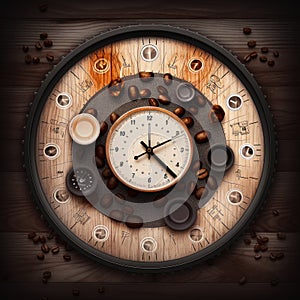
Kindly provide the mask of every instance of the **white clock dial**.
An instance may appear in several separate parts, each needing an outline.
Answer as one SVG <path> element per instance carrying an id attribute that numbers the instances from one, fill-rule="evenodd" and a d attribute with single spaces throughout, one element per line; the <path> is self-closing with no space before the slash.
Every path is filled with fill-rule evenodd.
<path id="1" fill-rule="evenodd" d="M 117 178 L 126 185 L 134 189 L 142 191 L 151 192 L 162 190 L 170 187 L 180 180 L 184 176 L 190 165 L 192 157 L 192 141 L 188 130 L 186 126 L 177 116 L 162 108 L 147 106 L 133 109 L 122 116 L 113 124 L 108 135 L 106 143 L 106 151 L 108 163 L 111 169 Z"/>

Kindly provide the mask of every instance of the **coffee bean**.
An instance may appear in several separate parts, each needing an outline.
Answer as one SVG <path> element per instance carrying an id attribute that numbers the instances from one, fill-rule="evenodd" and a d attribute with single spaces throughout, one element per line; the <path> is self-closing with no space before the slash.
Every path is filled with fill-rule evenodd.
<path id="1" fill-rule="evenodd" d="M 268 243 L 269 239 L 268 237 L 264 236 L 263 238 L 262 236 L 262 242 L 265 243 L 263 244 Z"/>
<path id="2" fill-rule="evenodd" d="M 155 207 L 161 207 L 166 206 L 164 205 L 168 202 L 168 198 L 167 197 L 163 195 L 158 195 L 160 196 L 156 196 L 154 199 L 153 204 Z"/>
<path id="3" fill-rule="evenodd" d="M 201 131 L 196 134 L 195 134 L 194 138 L 197 144 L 198 143 L 204 143 L 208 141 L 209 139 L 210 134 L 206 131 L 203 130 Z"/>
<path id="4" fill-rule="evenodd" d="M 52 247 L 51 251 L 54 255 L 55 254 L 59 253 L 60 249 L 59 246 L 55 246 L 53 247 Z"/>
<path id="5" fill-rule="evenodd" d="M 216 190 L 218 187 L 217 181 L 216 180 L 213 176 L 209 176 L 207 179 L 207 185 L 210 190 Z"/>
<path id="6" fill-rule="evenodd" d="M 139 78 L 144 81 L 148 81 L 152 79 L 153 79 L 154 75 L 154 73 L 152 72 L 148 72 L 142 71 L 140 72 L 139 73 Z"/>
<path id="7" fill-rule="evenodd" d="M 101 144 L 100 144 L 96 146 L 95 153 L 96 156 L 101 159 L 105 159 L 106 155 L 106 153 L 105 146 Z"/>
<path id="8" fill-rule="evenodd" d="M 121 93 L 124 87 L 124 83 L 122 79 L 118 78 L 116 78 L 111 81 L 108 86 L 109 92 L 111 96 L 116 97 L 120 96 Z"/>
<path id="9" fill-rule="evenodd" d="M 239 282 L 240 285 L 244 285 L 247 281 L 247 279 L 245 275 L 244 275 L 240 277 Z"/>
<path id="10" fill-rule="evenodd" d="M 163 78 L 165 85 L 169 86 L 172 82 L 173 76 L 169 73 L 167 73 L 163 75 Z"/>
<path id="11" fill-rule="evenodd" d="M 261 49 L 261 53 L 264 53 L 265 54 L 269 52 L 269 51 L 268 47 L 262 47 Z"/>
<path id="12" fill-rule="evenodd" d="M 264 252 L 268 250 L 268 247 L 264 244 L 262 244 L 261 247 L 261 251 Z"/>
<path id="13" fill-rule="evenodd" d="M 148 102 L 150 106 L 153 106 L 158 107 L 159 105 L 158 101 L 154 98 L 149 98 Z"/>
<path id="14" fill-rule="evenodd" d="M 41 251 L 44 253 L 48 253 L 50 250 L 49 246 L 45 243 L 41 245 Z"/>
<path id="15" fill-rule="evenodd" d="M 254 245 L 254 250 L 255 252 L 259 252 L 261 249 L 261 245 L 257 243 Z"/>
<path id="16" fill-rule="evenodd" d="M 114 210 L 110 212 L 109 217 L 115 220 L 115 221 L 119 221 L 119 222 L 123 221 L 124 217 L 124 213 L 121 211 L 118 210 Z"/>
<path id="17" fill-rule="evenodd" d="M 34 64 L 38 64 L 40 62 L 40 58 L 36 56 L 35 55 L 32 59 L 32 61 Z"/>
<path id="18" fill-rule="evenodd" d="M 113 176 L 109 178 L 107 182 L 107 187 L 111 190 L 115 189 L 118 185 L 119 182 L 116 177 Z"/>
<path id="19" fill-rule="evenodd" d="M 33 239 L 36 235 L 36 233 L 32 231 L 33 232 L 29 232 L 27 236 L 28 238 L 29 239 Z"/>
<path id="20" fill-rule="evenodd" d="M 258 260 L 262 258 L 262 255 L 258 254 L 255 254 L 254 256 L 255 260 Z"/>
<path id="21" fill-rule="evenodd" d="M 256 238 L 258 244 L 262 245 L 263 244 L 263 240 L 262 236 L 258 235 Z"/>
<path id="22" fill-rule="evenodd" d="M 68 254 L 64 254 L 63 257 L 64 260 L 67 261 L 71 261 L 71 255 Z"/>
<path id="23" fill-rule="evenodd" d="M 73 296 L 79 296 L 80 294 L 80 290 L 76 289 L 73 289 L 72 292 Z"/>
<path id="24" fill-rule="evenodd" d="M 271 261 L 275 261 L 276 259 L 276 257 L 274 253 L 270 253 L 269 258 Z"/>
<path id="25" fill-rule="evenodd" d="M 102 168 L 105 166 L 105 163 L 103 159 L 101 159 L 97 156 L 95 156 L 95 160 L 97 168 L 101 169 Z"/>
<path id="26" fill-rule="evenodd" d="M 23 45 L 22 49 L 24 53 L 27 53 L 29 51 L 29 47 L 27 45 Z"/>
<path id="27" fill-rule="evenodd" d="M 101 206 L 107 209 L 108 208 L 112 205 L 113 201 L 113 198 L 111 194 L 105 194 L 100 201 Z"/>
<path id="28" fill-rule="evenodd" d="M 209 174 L 208 170 L 204 168 L 199 169 L 196 173 L 196 175 L 200 181 L 201 180 L 207 178 Z"/>
<path id="29" fill-rule="evenodd" d="M 99 287 L 98 289 L 98 293 L 101 293 L 99 294 L 104 293 L 105 290 L 104 287 Z"/>
<path id="30" fill-rule="evenodd" d="M 160 85 L 161 86 L 157 86 L 157 90 L 159 94 L 166 95 L 168 95 L 168 90 L 164 87 Z"/>
<path id="31" fill-rule="evenodd" d="M 113 176 L 113 172 L 107 167 L 102 171 L 102 176 L 107 179 L 112 177 Z"/>
<path id="32" fill-rule="evenodd" d="M 198 93 L 195 97 L 195 99 L 199 106 L 202 107 L 207 103 L 207 100 L 204 98 L 205 97 L 199 94 Z"/>
<path id="33" fill-rule="evenodd" d="M 32 61 L 32 59 L 31 54 L 30 56 L 29 54 L 25 56 L 25 62 L 26 64 L 30 64 Z"/>
<path id="34" fill-rule="evenodd" d="M 170 104 L 170 102 L 171 102 L 169 97 L 166 95 L 162 95 L 162 94 L 158 96 L 158 100 L 161 104 L 166 105 Z"/>
<path id="35" fill-rule="evenodd" d="M 106 133 L 108 129 L 108 125 L 106 121 L 104 121 L 100 123 L 100 136 L 102 136 Z"/>
<path id="36" fill-rule="evenodd" d="M 50 279 L 52 275 L 51 271 L 44 271 L 42 275 L 43 278 Z"/>
<path id="37" fill-rule="evenodd" d="M 273 56 L 277 58 L 278 56 L 279 58 L 279 52 L 275 50 L 274 52 L 273 50 Z"/>
<path id="38" fill-rule="evenodd" d="M 275 253 L 276 259 L 280 259 L 279 260 L 284 258 L 284 253 L 282 252 L 277 252 L 279 253 Z"/>
<path id="39" fill-rule="evenodd" d="M 217 122 L 217 121 L 221 122 L 224 119 L 225 113 L 223 109 L 220 105 L 213 105 L 210 111 L 209 116 L 211 121 L 213 122 Z"/>
<path id="40" fill-rule="evenodd" d="M 40 237 L 41 236 L 37 235 L 33 237 L 32 240 L 35 244 L 36 243 L 40 242 Z"/>
<path id="41" fill-rule="evenodd" d="M 125 224 L 130 228 L 139 228 L 143 226 L 143 219 L 141 217 L 132 215 L 131 216 L 127 216 L 129 217 L 127 218 Z"/>
<path id="42" fill-rule="evenodd" d="M 140 97 L 143 98 L 149 98 L 151 95 L 151 91 L 148 89 L 142 89 L 140 92 Z"/>
<path id="43" fill-rule="evenodd" d="M 189 128 L 190 128 L 194 125 L 194 121 L 193 118 L 189 117 L 185 117 L 183 118 L 182 119 L 183 123 Z"/>
<path id="44" fill-rule="evenodd" d="M 281 240 L 285 240 L 286 238 L 286 234 L 282 232 L 278 232 L 277 235 L 277 239 Z"/>
<path id="45" fill-rule="evenodd" d="M 128 205 L 127 205 L 122 208 L 122 212 L 123 212 L 128 215 L 132 215 L 134 211 L 133 207 L 132 207 Z"/>
<path id="46" fill-rule="evenodd" d="M 43 234 L 41 237 L 40 235 L 40 242 L 42 243 L 46 243 L 46 238 Z"/>
<path id="47" fill-rule="evenodd" d="M 269 59 L 267 63 L 268 65 L 272 67 L 273 66 L 275 65 L 275 61 L 271 59 Z"/>
<path id="48" fill-rule="evenodd" d="M 179 117 L 182 117 L 184 115 L 185 111 L 186 110 L 182 107 L 180 106 L 176 108 L 173 110 L 173 113 Z"/>
<path id="49" fill-rule="evenodd" d="M 41 43 L 39 41 L 35 43 L 35 46 L 36 50 L 42 50 L 42 48 L 43 48 Z"/>
<path id="50" fill-rule="evenodd" d="M 45 39 L 43 43 L 45 47 L 52 47 L 53 45 L 53 44 L 52 40 L 46 39 L 46 41 Z"/>
<path id="51" fill-rule="evenodd" d="M 48 9 L 48 4 L 46 3 L 41 3 L 39 6 L 40 13 L 41 12 L 46 12 Z"/>
<path id="52" fill-rule="evenodd" d="M 139 91 L 137 87 L 138 86 L 132 85 L 128 87 L 128 96 L 130 100 L 136 100 L 139 96 Z"/>
<path id="53" fill-rule="evenodd" d="M 260 61 L 264 63 L 267 61 L 267 57 L 263 55 L 259 57 Z"/>
<path id="54" fill-rule="evenodd" d="M 196 199 L 200 200 L 202 198 L 200 197 L 205 197 L 207 193 L 206 194 L 206 189 L 203 187 L 200 187 L 196 188 L 194 192 L 194 197 L 195 195 Z"/>
<path id="55" fill-rule="evenodd" d="M 96 118 L 97 118 L 97 114 L 98 114 L 96 109 L 94 108 L 89 108 L 84 112 L 90 114 Z"/>
<path id="56" fill-rule="evenodd" d="M 47 54 L 46 57 L 47 61 L 52 62 L 54 61 L 54 56 L 50 54 Z"/>
<path id="57" fill-rule="evenodd" d="M 275 209 L 275 210 L 272 211 L 272 213 L 274 216 L 278 216 L 279 215 L 279 211 Z"/>
<path id="58" fill-rule="evenodd" d="M 50 240 L 54 238 L 55 234 L 53 231 L 50 231 L 47 236 L 47 240 L 48 239 Z"/>
<path id="59" fill-rule="evenodd" d="M 247 245 L 251 244 L 251 240 L 248 238 L 244 238 L 244 243 Z"/>
<path id="60" fill-rule="evenodd" d="M 243 33 L 247 35 L 251 34 L 252 30 L 250 27 L 244 27 L 243 29 Z"/>
<path id="61" fill-rule="evenodd" d="M 40 39 L 44 40 L 47 39 L 48 35 L 48 33 L 44 32 L 42 33 L 40 33 Z"/>
<path id="62" fill-rule="evenodd" d="M 248 54 L 244 56 L 243 60 L 246 64 L 247 63 L 251 60 L 251 56 L 252 55 Z"/>
<path id="63" fill-rule="evenodd" d="M 254 51 L 249 54 L 252 60 L 253 59 L 257 58 L 258 55 L 256 51 Z"/>
<path id="64" fill-rule="evenodd" d="M 248 47 L 250 48 L 254 48 L 256 45 L 256 41 L 254 40 L 249 40 L 247 43 Z"/>
<path id="65" fill-rule="evenodd" d="M 44 260 L 45 256 L 43 253 L 39 253 L 38 252 L 37 257 L 39 260 Z"/>
<path id="66" fill-rule="evenodd" d="M 119 118 L 119 115 L 117 113 L 113 112 L 112 114 L 111 112 L 110 119 L 110 120 L 112 124 Z"/>

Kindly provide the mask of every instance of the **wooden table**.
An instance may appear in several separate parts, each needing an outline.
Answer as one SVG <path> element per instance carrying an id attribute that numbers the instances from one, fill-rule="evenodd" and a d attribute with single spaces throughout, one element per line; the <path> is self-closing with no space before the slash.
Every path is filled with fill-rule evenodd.
<path id="1" fill-rule="evenodd" d="M 54 1 L 48 3 L 47 12 L 40 12 L 38 1 L 8 4 L 1 12 L 1 89 L 0 112 L 1 134 L 1 158 L 0 174 L 2 191 L 0 217 L 1 289 L 10 296 L 5 299 L 42 299 L 43 295 L 51 299 L 74 299 L 74 289 L 80 292 L 78 299 L 115 299 L 119 298 L 168 299 L 183 297 L 191 299 L 217 299 L 221 298 L 244 299 L 292 299 L 292 293 L 299 292 L 299 216 L 299 198 L 296 185 L 299 180 L 299 104 L 300 80 L 298 74 L 300 44 L 297 12 L 290 9 L 290 0 L 280 6 L 262 1 L 249 3 L 235 2 L 219 4 L 206 2 L 196 5 L 187 0 L 182 3 L 172 2 L 172 6 L 153 0 L 151 5 L 144 2 L 135 5 L 129 1 L 109 2 L 93 1 L 86 5 L 78 0 L 71 3 Z M 55 239 L 48 240 L 49 246 L 60 245 L 59 254 L 47 253 L 44 260 L 38 260 L 36 256 L 40 251 L 40 244 L 35 244 L 26 237 L 31 230 L 47 237 L 50 230 L 43 221 L 33 202 L 22 165 L 22 141 L 24 137 L 24 126 L 31 101 L 46 73 L 52 69 L 52 64 L 46 61 L 46 52 L 55 56 L 54 63 L 58 63 L 62 55 L 66 55 L 80 43 L 92 36 L 118 26 L 142 23 L 168 24 L 194 30 L 218 42 L 242 60 L 249 51 L 246 43 L 251 38 L 256 40 L 258 49 L 263 46 L 280 52 L 273 68 L 256 60 L 246 65 L 253 74 L 265 93 L 274 117 L 279 145 L 278 160 L 274 182 L 265 205 L 252 227 L 229 248 L 212 262 L 199 264 L 190 269 L 172 273 L 152 274 L 133 274 L 120 271 L 97 264 L 75 251 L 68 252 L 60 242 Z M 258 234 L 269 238 L 268 249 L 259 261 L 254 259 L 254 238 L 248 246 L 243 240 L 253 228 Z M 39 37 L 40 32 L 47 32 L 54 43 L 53 47 L 39 52 L 33 48 Z M 41 62 L 36 65 L 25 65 L 22 45 L 30 45 L 30 54 L 41 56 Z M 276 261 L 270 261 L 270 252 L 284 252 L 284 258 Z M 43 271 L 51 271 L 52 275 L 47 284 L 42 282 Z M 243 34 L 241 29 L 248 25 L 253 29 L 250 37 Z M 277 239 L 277 232 L 285 232 L 286 240 Z M 67 263 L 63 258 L 64 253 L 70 254 L 72 259 Z M 239 280 L 246 275 L 246 284 L 240 284 Z M 274 216 L 274 210 L 278 211 L 280 215 Z"/>

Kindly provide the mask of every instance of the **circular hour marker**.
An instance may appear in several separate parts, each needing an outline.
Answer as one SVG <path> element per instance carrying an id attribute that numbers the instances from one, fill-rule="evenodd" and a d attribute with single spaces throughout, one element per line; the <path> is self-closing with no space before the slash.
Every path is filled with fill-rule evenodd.
<path id="1" fill-rule="evenodd" d="M 190 71 L 195 73 L 200 71 L 203 67 L 203 62 L 198 58 L 191 58 L 188 63 L 188 67 Z"/>
<path id="2" fill-rule="evenodd" d="M 155 239 L 151 237 L 146 237 L 142 239 L 141 243 L 141 247 L 143 251 L 148 252 L 154 252 L 157 248 L 157 243 Z"/>
<path id="3" fill-rule="evenodd" d="M 47 144 L 44 148 L 44 154 L 48 159 L 53 160 L 57 158 L 60 154 L 60 149 L 58 145 L 53 143 L 54 144 L 50 143 L 52 144 Z"/>
<path id="4" fill-rule="evenodd" d="M 64 109 L 65 109 L 69 108 L 72 104 L 72 97 L 67 93 L 60 93 L 56 98 L 56 104 L 59 108 Z"/>
<path id="5" fill-rule="evenodd" d="M 236 190 L 232 190 L 227 193 L 227 200 L 228 200 L 230 204 L 235 205 L 241 204 L 240 203 L 243 199 L 243 193 L 242 195 L 241 191 L 234 189 Z"/>
<path id="6" fill-rule="evenodd" d="M 203 232 L 201 228 L 197 226 L 195 227 L 193 227 L 189 232 L 189 239 L 193 242 L 198 242 L 198 243 L 202 241 L 203 239 Z"/>
<path id="7" fill-rule="evenodd" d="M 98 73 L 101 74 L 105 73 L 109 70 L 110 66 L 109 60 L 108 62 L 105 58 L 98 58 L 100 59 L 96 60 L 93 66 L 93 70 Z"/>
<path id="8" fill-rule="evenodd" d="M 93 237 L 98 241 L 102 242 L 106 241 L 109 237 L 109 232 L 108 228 L 104 225 L 98 225 L 94 227 L 93 232 Z"/>
<path id="9" fill-rule="evenodd" d="M 240 147 L 240 155 L 245 159 L 251 159 L 254 155 L 254 151 L 255 153 L 253 146 L 250 144 L 245 144 Z"/>
<path id="10" fill-rule="evenodd" d="M 232 110 L 239 110 L 242 106 L 243 102 L 240 96 L 236 94 L 229 96 L 227 99 L 226 103 L 229 109 Z"/>
<path id="11" fill-rule="evenodd" d="M 191 84 L 187 83 L 183 83 L 185 82 L 178 84 L 176 91 L 176 95 L 179 100 L 183 102 L 187 102 L 193 99 L 195 95 L 195 90 L 194 88 Z"/>
<path id="12" fill-rule="evenodd" d="M 151 44 L 148 44 L 143 47 L 141 51 L 141 55 L 143 60 L 149 62 L 156 60 L 158 56 L 158 51 L 157 47 Z"/>
<path id="13" fill-rule="evenodd" d="M 70 197 L 70 195 L 66 189 L 60 188 L 56 190 L 55 190 L 53 194 L 54 199 L 58 202 L 61 203 L 65 203 L 69 201 Z"/>

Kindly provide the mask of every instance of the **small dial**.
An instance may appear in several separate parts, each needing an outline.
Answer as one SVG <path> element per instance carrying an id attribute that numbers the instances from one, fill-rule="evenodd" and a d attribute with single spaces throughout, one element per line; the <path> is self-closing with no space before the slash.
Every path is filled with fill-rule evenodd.
<path id="1" fill-rule="evenodd" d="M 162 190 L 170 187 L 180 180 L 189 168 L 193 152 L 190 134 L 185 124 L 175 115 L 164 109 L 155 107 L 144 107 L 133 109 L 126 113 L 116 121 L 111 128 L 107 138 L 106 147 L 107 159 L 111 169 L 117 178 L 126 185 L 134 189 L 146 192 L 152 192 Z"/>

